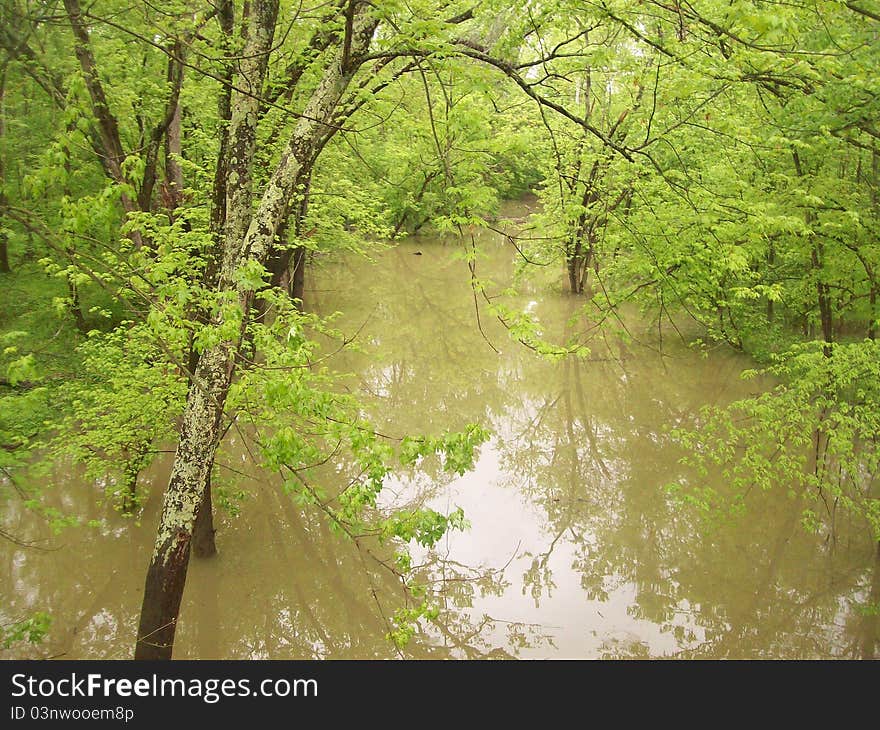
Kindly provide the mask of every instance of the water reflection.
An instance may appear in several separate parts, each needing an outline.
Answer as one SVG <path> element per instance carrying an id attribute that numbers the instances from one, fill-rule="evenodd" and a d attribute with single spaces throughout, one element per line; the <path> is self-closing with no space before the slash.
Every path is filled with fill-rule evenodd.
<path id="1" fill-rule="evenodd" d="M 392 432 L 453 429 L 473 420 L 491 425 L 496 437 L 484 447 L 475 472 L 453 482 L 420 478 L 400 479 L 391 491 L 402 499 L 419 497 L 440 509 L 461 504 L 474 526 L 467 534 L 451 536 L 444 556 L 465 565 L 505 566 L 502 592 L 470 595 L 466 609 L 476 625 L 484 615 L 496 616 L 496 625 L 483 628 L 483 634 L 501 642 L 498 618 L 526 623 L 542 641 L 519 647 L 518 656 L 762 658 L 864 656 L 877 625 L 851 607 L 866 602 L 875 570 L 870 536 L 864 524 L 844 524 L 835 542 L 806 534 L 799 524 L 799 505 L 784 492 L 751 495 L 747 516 L 708 528 L 693 513 L 672 502 L 663 486 L 687 476 L 667 429 L 690 423 L 701 404 L 726 402 L 762 387 L 761 382 L 740 380 L 738 374 L 750 362 L 723 349 L 701 357 L 678 339 L 666 337 L 660 354 L 654 326 L 629 324 L 639 341 L 628 345 L 596 339 L 589 359 L 547 363 L 509 341 L 506 331 L 483 312 L 481 322 L 491 348 L 478 331 L 466 264 L 456 257 L 459 242 L 415 239 L 384 255 L 377 264 L 327 265 L 321 276 L 322 290 L 313 296 L 319 308 L 344 310 L 351 331 L 366 321 L 362 334 L 372 348 L 369 355 L 346 357 L 354 390 L 370 394 L 370 415 Z M 552 276 L 522 293 L 519 306 L 537 316 L 548 339 L 562 342 L 588 324 L 571 321 L 578 302 L 564 295 Z M 516 253 L 497 238 L 483 236 L 480 268 L 501 285 L 513 275 Z"/>
<path id="2" fill-rule="evenodd" d="M 441 590 L 444 612 L 404 652 L 413 658 L 552 657 L 820 658 L 877 656 L 878 619 L 854 608 L 880 598 L 880 569 L 865 525 L 841 522 L 836 541 L 809 535 L 799 526 L 799 506 L 782 491 L 751 495 L 748 516 L 707 527 L 694 513 L 673 503 L 663 486 L 686 476 L 667 429 L 690 423 L 701 404 L 726 402 L 762 385 L 737 378 L 748 362 L 725 350 L 702 357 L 674 338 L 665 338 L 661 355 L 655 329 L 632 319 L 633 343 L 594 337 L 590 358 L 549 363 L 509 339 L 506 330 L 481 307 L 479 324 L 467 265 L 458 239 L 417 238 L 377 255 L 375 260 L 320 261 L 306 303 L 324 313 L 341 310 L 340 328 L 357 337 L 363 352 L 344 351 L 333 359 L 384 434 L 437 433 L 477 421 L 493 429 L 494 438 L 481 449 L 474 472 L 454 479 L 432 464 L 401 473 L 383 492 L 384 506 L 424 503 L 445 511 L 461 504 L 473 527 L 448 536 L 432 551 L 419 554 L 422 578 Z M 247 466 L 246 453 L 234 437 L 224 447 L 225 480 L 248 493 L 237 518 L 218 513 L 218 557 L 192 563 L 175 650 L 178 658 L 365 658 L 398 656 L 385 636 L 390 615 L 405 601 L 399 582 L 360 549 L 331 535 L 320 516 L 294 506 L 271 479 L 237 477 Z M 130 655 L 161 490 L 169 469 L 166 458 L 151 471 L 152 492 L 138 526 L 96 503 L 100 490 L 84 484 L 70 465 L 58 465 L 52 497 L 56 504 L 97 523 L 52 536 L 14 501 L 9 502 L 4 529 L 58 549 L 40 552 L 0 543 L 0 582 L 4 590 L 0 619 L 5 623 L 41 609 L 56 620 L 46 644 L 32 651 L 39 656 L 126 658 Z M 564 294 L 555 272 L 549 270 L 510 301 L 538 318 L 547 339 L 560 342 L 586 331 L 577 300 Z M 517 256 L 498 235 L 480 234 L 477 274 L 494 294 L 513 278 Z M 345 463 L 324 472 L 324 479 L 344 479 Z M 20 647 L 3 656 L 22 656 Z"/>
<path id="3" fill-rule="evenodd" d="M 175 658 L 391 658 L 398 655 L 384 635 L 390 630 L 388 619 L 406 598 L 396 579 L 368 556 L 378 546 L 356 546 L 330 533 L 324 520 L 295 506 L 276 484 L 237 477 L 236 484 L 248 493 L 237 518 L 217 513 L 219 555 L 209 560 L 192 560 L 175 645 Z M 54 537 L 30 514 L 12 506 L 19 535 L 38 540 L 49 548 L 42 552 L 3 544 L 4 624 L 40 609 L 55 618 L 47 641 L 37 647 L 13 647 L 2 656 L 130 659 L 140 605 L 144 571 L 147 564 L 160 503 L 160 493 L 170 465 L 166 462 L 155 467 L 151 494 L 139 525 L 95 505 L 97 490 L 90 490 L 74 477 L 59 482 L 53 496 L 62 495 L 69 511 L 95 521 L 95 526 L 70 528 Z M 445 568 L 450 586 L 450 612 L 440 624 L 448 646 L 433 639 L 414 640 L 404 655 L 416 658 L 443 658 L 464 653 L 475 658 L 491 652 L 509 655 L 504 646 L 485 646 L 466 621 L 457 617 L 456 603 L 474 582 L 489 590 L 494 576 L 450 565 Z M 235 443 L 226 445 L 224 457 L 229 460 L 241 454 Z"/>

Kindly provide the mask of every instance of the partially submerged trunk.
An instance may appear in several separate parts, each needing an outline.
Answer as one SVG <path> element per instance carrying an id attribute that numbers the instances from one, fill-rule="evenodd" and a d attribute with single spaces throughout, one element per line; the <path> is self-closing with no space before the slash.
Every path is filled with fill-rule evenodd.
<path id="1" fill-rule="evenodd" d="M 195 520 L 193 528 L 193 552 L 197 558 L 208 558 L 214 556 L 217 552 L 215 537 L 216 530 L 213 525 L 212 490 L 211 479 L 211 470 L 208 471 L 207 482 L 204 490 L 202 503 Z"/>
<path id="2" fill-rule="evenodd" d="M 301 246 L 294 249 L 293 253 L 292 274 L 292 280 L 290 286 L 290 293 L 298 307 L 302 308 L 304 304 L 305 274 L 305 269 L 307 249 Z"/>
<path id="3" fill-rule="evenodd" d="M 239 342 L 226 340 L 203 351 L 196 361 L 182 422 L 179 442 L 168 486 L 166 490 L 153 554 L 147 574 L 134 659 L 171 659 L 177 619 L 185 583 L 196 520 L 203 509 L 206 494 L 210 489 L 210 474 L 220 439 L 225 402 L 234 371 L 235 355 Z M 222 263 L 218 284 L 222 289 L 235 290 L 232 280 L 235 271 L 243 260 L 242 253 L 251 211 L 251 176 L 256 137 L 256 104 L 264 82 L 278 8 L 278 0 L 257 0 L 251 9 L 240 75 L 245 88 L 233 96 L 228 157 L 220 162 L 228 177 L 235 177 L 237 183 L 226 188 L 225 216 L 219 259 Z M 246 322 L 251 297 L 245 295 L 241 301 L 243 318 Z"/>
<path id="4" fill-rule="evenodd" d="M 232 375 L 232 360 L 226 345 L 219 345 L 202 354 L 188 398 L 169 484 L 166 490 L 153 554 L 147 574 L 134 659 L 171 659 L 176 624 L 187 573 L 191 544 L 196 518 L 202 507 L 217 446 L 220 438 L 223 409 Z"/>

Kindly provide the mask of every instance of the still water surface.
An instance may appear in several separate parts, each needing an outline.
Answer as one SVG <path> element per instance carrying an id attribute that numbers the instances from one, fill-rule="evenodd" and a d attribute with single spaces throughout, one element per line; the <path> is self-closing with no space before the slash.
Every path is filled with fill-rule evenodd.
<path id="1" fill-rule="evenodd" d="M 593 336 L 589 358 L 547 362 L 511 339 L 481 304 L 478 322 L 462 240 L 427 236 L 413 238 L 366 259 L 352 256 L 316 264 L 306 305 L 324 314 L 340 310 L 339 329 L 356 336 L 362 352 L 342 352 L 333 361 L 383 434 L 438 434 L 477 421 L 494 433 L 480 450 L 474 471 L 460 478 L 435 472 L 403 474 L 387 483 L 382 505 L 427 504 L 445 511 L 461 505 L 472 527 L 451 534 L 430 554 L 416 553 L 445 597 L 439 622 L 412 640 L 405 657 L 640 658 L 862 658 L 874 656 L 879 622 L 854 608 L 876 587 L 874 552 L 866 526 L 838 517 L 836 540 L 801 529 L 798 505 L 781 490 L 753 495 L 746 516 L 708 528 L 693 513 L 672 501 L 664 486 L 689 476 L 666 430 L 690 423 L 702 404 L 724 403 L 767 385 L 738 378 L 750 361 L 720 348 L 703 357 L 673 333 L 659 337 L 655 324 L 632 317 L 629 343 Z M 241 481 L 230 469 L 220 471 L 221 482 L 248 492 L 237 517 L 217 514 L 219 555 L 191 564 L 175 651 L 176 658 L 366 658 L 398 656 L 384 636 L 402 593 L 388 572 L 373 570 L 358 550 L 330 534 L 320 519 L 295 507 L 270 477 Z M 71 528 L 54 537 L 13 503 L 5 530 L 44 541 L 42 551 L 0 543 L 3 622 L 42 609 L 55 617 L 49 637 L 32 655 L 72 658 L 128 658 L 131 654 L 144 579 L 169 462 L 165 457 L 145 476 L 150 496 L 138 526 L 96 503 L 97 488 L 82 482 L 71 465 L 58 465 L 52 497 L 57 505 L 101 526 Z M 571 320 L 583 302 L 564 293 L 561 278 L 548 271 L 507 302 L 535 315 L 547 340 L 560 341 L 585 331 L 584 318 Z M 476 274 L 497 292 L 513 277 L 517 254 L 498 234 L 481 233 Z M 232 439 L 225 449 L 225 465 L 248 472 L 248 456 Z"/>

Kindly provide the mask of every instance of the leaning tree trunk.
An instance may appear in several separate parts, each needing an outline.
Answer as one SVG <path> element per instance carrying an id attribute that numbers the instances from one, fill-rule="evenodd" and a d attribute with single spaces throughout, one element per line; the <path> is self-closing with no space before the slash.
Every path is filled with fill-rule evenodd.
<path id="1" fill-rule="evenodd" d="M 172 650 L 177 619 L 186 578 L 192 536 L 196 517 L 201 507 L 219 439 L 223 409 L 232 374 L 230 354 L 224 343 L 204 352 L 190 390 L 171 476 L 165 495 L 153 556 L 147 574 L 134 659 L 170 659 Z"/>
<path id="2" fill-rule="evenodd" d="M 305 266 L 307 249 L 300 245 L 292 248 L 284 248 L 276 252 L 271 258 L 269 264 L 272 285 L 282 289 L 288 293 L 301 310 L 303 305 L 305 277 Z M 282 224 L 282 229 L 289 225 L 292 216 L 294 234 L 298 240 L 310 235 L 305 231 L 306 216 L 308 211 L 311 178 L 313 161 L 304 164 L 298 176 L 296 187 L 297 195 L 291 216 Z M 285 238 L 279 230 L 279 239 Z"/>
<path id="3" fill-rule="evenodd" d="M 236 339 L 223 341 L 203 352 L 196 367 L 182 420 L 180 438 L 168 487 L 165 492 L 153 555 L 147 574 L 134 659 L 170 659 L 196 521 L 208 487 L 211 467 L 222 432 L 224 406 L 254 299 L 254 291 L 235 283 L 235 273 L 244 263 L 257 262 L 264 266 L 273 252 L 276 233 L 289 212 L 289 207 L 302 166 L 313 160 L 316 151 L 326 141 L 334 113 L 358 65 L 351 60 L 365 52 L 378 22 L 371 17 L 371 6 L 360 2 L 352 16 L 341 48 L 329 64 L 301 116 L 252 216 L 250 185 L 256 133 L 258 93 L 239 93 L 235 97 L 231 128 L 228 165 L 238 187 L 228 193 L 218 289 L 238 295 L 242 326 Z M 247 44 L 244 50 L 241 76 L 257 90 L 261 89 L 277 16 L 278 0 L 257 0 L 252 4 Z M 222 314 L 211 324 L 222 325 Z"/>

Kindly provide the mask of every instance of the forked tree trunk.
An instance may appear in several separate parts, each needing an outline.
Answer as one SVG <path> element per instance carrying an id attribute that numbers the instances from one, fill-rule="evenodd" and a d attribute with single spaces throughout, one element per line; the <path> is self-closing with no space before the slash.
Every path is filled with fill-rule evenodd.
<path id="1" fill-rule="evenodd" d="M 366 51 L 378 22 L 371 17 L 372 7 L 359 2 L 342 47 L 328 66 L 306 106 L 253 215 L 249 182 L 256 138 L 257 109 L 253 106 L 261 88 L 272 40 L 279 0 L 255 0 L 251 6 L 247 40 L 241 62 L 241 77 L 254 88 L 254 93 L 237 93 L 234 98 L 227 168 L 239 187 L 228 192 L 218 289 L 237 294 L 243 323 L 236 339 L 223 341 L 201 353 L 182 418 L 180 438 L 168 487 L 165 494 L 154 550 L 147 574 L 134 659 L 170 659 L 197 517 L 208 492 L 211 468 L 221 435 L 225 401 L 235 372 L 236 359 L 254 301 L 254 292 L 235 283 L 235 273 L 243 263 L 255 261 L 265 266 L 273 250 L 277 230 L 289 213 L 289 206 L 302 166 L 313 161 L 315 151 L 326 141 L 330 122 L 357 66 L 350 60 Z M 221 318 L 212 324 L 223 325 Z"/>

